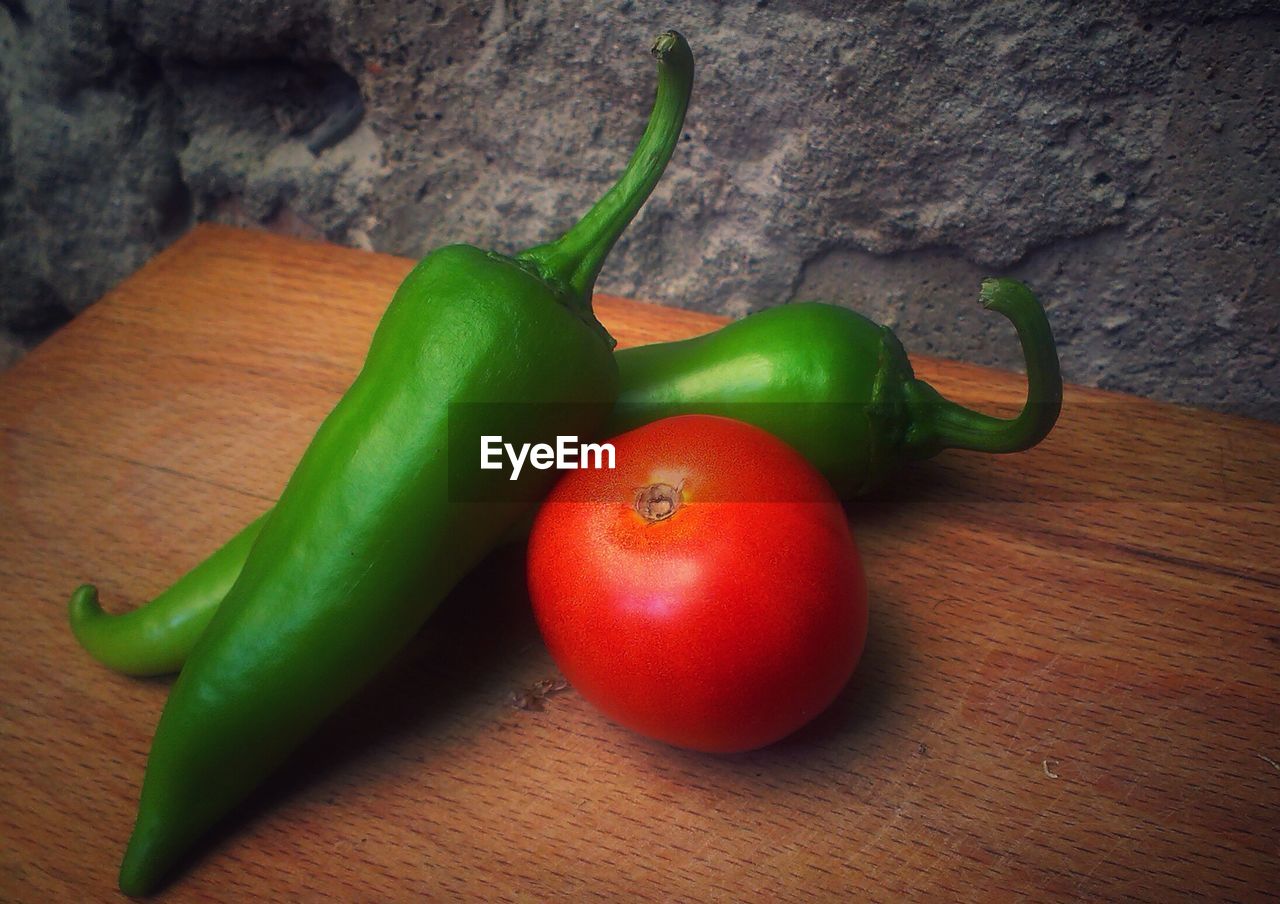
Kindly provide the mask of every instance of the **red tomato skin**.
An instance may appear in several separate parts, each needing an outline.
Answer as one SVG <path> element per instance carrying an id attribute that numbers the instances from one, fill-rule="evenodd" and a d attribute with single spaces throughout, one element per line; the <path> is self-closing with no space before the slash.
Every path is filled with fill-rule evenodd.
<path id="1" fill-rule="evenodd" d="M 823 477 L 791 447 L 759 428 L 723 417 L 688 415 L 652 423 L 615 438 L 617 469 L 571 471 L 559 482 L 537 515 L 529 546 L 529 587 L 535 615 L 550 653 L 568 681 L 607 717 L 644 735 L 684 748 L 721 754 L 756 749 L 783 738 L 824 710 L 848 681 L 862 653 L 867 629 L 866 585 L 862 565 L 842 507 Z M 657 482 L 680 485 L 683 504 L 669 519 L 649 523 L 634 508 L 636 489 Z"/>

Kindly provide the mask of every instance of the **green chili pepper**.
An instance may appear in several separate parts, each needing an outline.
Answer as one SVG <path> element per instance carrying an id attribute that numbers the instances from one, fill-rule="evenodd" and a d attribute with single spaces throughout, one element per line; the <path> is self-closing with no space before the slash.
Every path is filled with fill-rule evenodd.
<path id="1" fill-rule="evenodd" d="M 232 588 L 269 514 L 270 510 L 244 528 L 224 545 L 147 604 L 118 615 L 107 615 L 101 608 L 96 587 L 88 584 L 80 586 L 71 597 L 69 614 L 72 630 L 79 643 L 99 661 L 117 671 L 132 675 L 159 675 L 178 671 L 208 624 L 220 602 Z"/>
<path id="2" fill-rule="evenodd" d="M 482 423 L 482 431 L 544 439 L 560 434 L 595 435 L 617 391 L 611 338 L 591 313 L 592 289 L 605 257 L 659 178 L 678 140 L 691 88 L 694 62 L 683 37 L 667 32 L 653 46 L 660 64 L 657 97 L 647 128 L 621 180 L 561 239 L 510 258 L 466 246 L 442 247 L 419 263 L 396 292 L 372 340 L 366 363 L 352 386 L 324 421 L 250 548 L 242 570 L 193 650 L 172 689 L 153 741 L 134 831 L 120 871 L 120 888 L 130 895 L 151 892 L 200 837 L 269 775 L 322 720 L 376 674 L 416 632 L 435 606 L 531 503 L 465 501 L 484 494 L 494 473 L 448 467 L 447 418 L 460 402 L 501 412 L 501 423 Z M 539 470 L 530 476 L 550 484 L 555 472 Z"/>
<path id="3" fill-rule="evenodd" d="M 1033 447 L 1049 433 L 1061 407 L 1062 385 L 1057 355 L 1046 315 L 1031 291 L 1011 280 L 987 280 L 981 289 L 984 304 L 1010 318 L 1019 334 L 1026 364 L 1028 391 L 1023 411 L 1013 420 L 1002 420 L 955 406 L 916 379 L 900 345 L 889 330 L 850 310 L 812 302 L 770 308 L 702 337 L 616 352 L 622 384 L 606 436 L 677 413 L 721 413 L 765 427 L 794 446 L 822 471 L 844 499 L 852 499 L 884 481 L 902 460 L 927 458 L 945 447 L 1010 453 Z M 126 614 L 105 615 L 91 587 L 81 588 L 71 602 L 71 624 L 78 640 L 96 659 L 117 670 L 144 676 L 177 670 L 230 587 L 262 522 L 260 518 L 151 602 Z"/>
<path id="4" fill-rule="evenodd" d="M 990 279 L 983 282 L 981 296 L 984 306 L 1010 318 L 1019 334 L 1027 371 L 1028 395 L 1022 411 L 1015 419 L 1000 419 L 951 403 L 915 376 L 906 353 L 892 331 L 848 309 L 820 303 L 800 303 L 766 309 L 709 334 L 678 342 L 644 346 L 617 354 L 622 382 L 617 404 L 607 429 L 609 436 L 667 416 L 689 413 L 720 414 L 751 422 L 789 442 L 826 476 L 842 500 L 858 497 L 879 485 L 904 461 L 926 459 L 947 448 L 1003 453 L 1022 451 L 1040 442 L 1053 427 L 1061 407 L 1062 385 L 1055 345 L 1044 310 L 1029 289 L 1014 280 Z"/>

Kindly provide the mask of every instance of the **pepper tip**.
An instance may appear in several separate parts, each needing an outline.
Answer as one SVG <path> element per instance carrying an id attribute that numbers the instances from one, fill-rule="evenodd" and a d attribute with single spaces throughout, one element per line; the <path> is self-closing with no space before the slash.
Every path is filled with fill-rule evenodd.
<path id="1" fill-rule="evenodd" d="M 96 586 L 92 584 L 83 584 L 74 591 L 70 598 L 68 608 L 69 619 L 74 629 L 81 624 L 103 613 L 99 600 Z"/>

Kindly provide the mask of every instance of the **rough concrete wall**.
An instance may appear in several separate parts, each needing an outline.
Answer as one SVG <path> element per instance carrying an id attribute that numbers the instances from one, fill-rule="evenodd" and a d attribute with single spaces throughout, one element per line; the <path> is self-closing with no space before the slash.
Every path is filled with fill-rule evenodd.
<path id="1" fill-rule="evenodd" d="M 656 32 L 676 26 L 690 38 L 700 69 L 684 141 L 657 193 L 613 255 L 599 283 L 604 290 L 734 314 L 793 299 L 818 298 L 852 305 L 896 327 L 908 350 L 1007 366 L 1019 363 L 1010 329 L 974 304 L 979 278 L 1002 273 L 1027 280 L 1047 301 L 1069 380 L 1279 419 L 1280 153 L 1277 149 L 1280 15 L 1274 2 L 1141 0 L 979 2 L 912 0 L 693 3 L 352 0 L 0 0 L 0 257 L 0 358 L 41 339 L 199 219 L 254 224 L 412 256 L 454 240 L 510 251 L 542 241 L 567 225 L 611 182 L 641 131 L 654 80 L 646 49 Z"/>

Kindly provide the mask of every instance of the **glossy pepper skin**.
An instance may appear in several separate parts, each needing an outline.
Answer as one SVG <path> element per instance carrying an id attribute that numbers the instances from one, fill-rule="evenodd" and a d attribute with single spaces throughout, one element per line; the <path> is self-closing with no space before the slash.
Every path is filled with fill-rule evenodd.
<path id="1" fill-rule="evenodd" d="M 88 584 L 80 586 L 72 595 L 69 606 L 69 618 L 73 633 L 79 643 L 103 664 L 122 673 L 141 676 L 173 673 L 180 669 L 212 617 L 217 605 L 231 590 L 271 510 L 246 526 L 230 540 L 147 604 L 118 615 L 106 615 L 101 608 L 96 587 Z"/>
<path id="2" fill-rule="evenodd" d="M 242 570 L 193 649 L 172 690 L 154 737 L 134 831 L 120 871 L 120 888 L 132 895 L 151 893 L 193 844 L 276 768 L 328 715 L 375 675 L 416 632 L 440 600 L 532 503 L 474 502 L 500 474 L 447 467 L 448 419 L 457 404 L 493 404 L 500 421 L 481 425 L 497 434 L 547 439 L 559 434 L 595 435 L 618 387 L 611 340 L 590 311 L 593 283 L 610 248 L 653 188 L 678 140 L 691 87 L 692 57 L 682 37 L 668 32 L 653 47 L 659 62 L 659 90 L 648 128 L 620 182 L 565 237 L 512 258 L 461 245 L 438 249 L 419 263 L 400 286 L 373 336 L 366 363 L 351 387 L 324 421 L 248 552 Z M 529 475 L 550 487 L 553 471 Z"/>
<path id="3" fill-rule="evenodd" d="M 816 303 L 791 304 L 768 309 L 699 338 L 617 351 L 621 392 L 603 435 L 614 436 L 641 424 L 682 413 L 724 414 L 759 425 L 788 442 L 824 473 L 842 499 L 851 499 L 885 481 L 903 461 L 928 457 L 947 447 L 1014 453 L 1034 446 L 1052 429 L 1061 406 L 1062 382 L 1050 327 L 1039 303 L 1025 286 L 1010 280 L 988 280 L 981 291 L 984 305 L 1007 316 L 1015 325 L 1023 348 L 1028 380 L 1027 402 L 1017 419 L 1003 420 L 957 407 L 916 379 L 899 343 L 889 330 L 848 309 Z M 144 676 L 176 671 L 230 587 L 261 522 L 261 517 L 150 603 L 122 615 L 106 615 L 89 587 L 72 597 L 71 623 L 79 641 L 96 659 L 117 670 Z"/>
<path id="4" fill-rule="evenodd" d="M 791 444 L 825 475 L 841 499 L 853 499 L 882 484 L 903 462 L 930 458 L 947 447 L 1003 454 L 1036 446 L 1052 429 L 1061 407 L 1062 384 L 1055 344 L 1044 310 L 1029 289 L 1014 280 L 988 279 L 981 288 L 983 306 L 1012 320 L 1023 348 L 1028 384 L 1027 401 L 1017 418 L 1005 420 L 967 409 L 947 400 L 915 375 L 905 351 L 891 330 L 851 310 L 823 303 L 797 303 L 766 309 L 706 335 L 678 342 L 648 345 L 617 354 L 622 386 L 606 434 L 615 435 L 661 418 L 681 414 L 720 414 L 762 427 Z"/>

